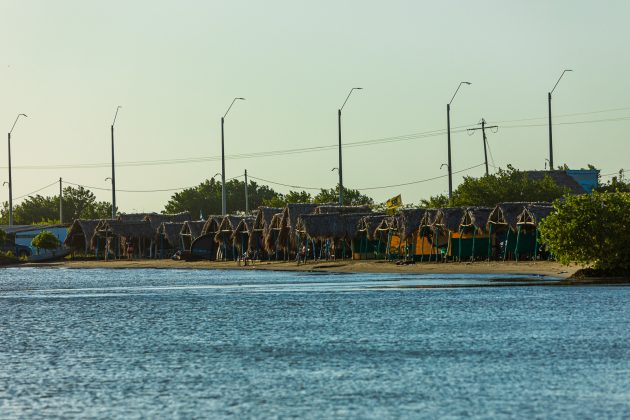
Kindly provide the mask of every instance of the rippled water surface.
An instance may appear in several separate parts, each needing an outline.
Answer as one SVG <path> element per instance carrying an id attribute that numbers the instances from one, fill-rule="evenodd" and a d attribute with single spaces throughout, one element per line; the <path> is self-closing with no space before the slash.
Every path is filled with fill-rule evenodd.
<path id="1" fill-rule="evenodd" d="M 501 287 L 426 289 L 391 288 L 398 285 L 483 285 L 519 282 L 521 278 L 478 276 L 343 275 L 241 271 L 4 269 L 0 271 L 0 418 L 69 417 L 143 418 L 150 417 L 373 417 L 470 417 L 489 418 L 512 417 L 585 418 L 630 416 L 630 287 Z"/>

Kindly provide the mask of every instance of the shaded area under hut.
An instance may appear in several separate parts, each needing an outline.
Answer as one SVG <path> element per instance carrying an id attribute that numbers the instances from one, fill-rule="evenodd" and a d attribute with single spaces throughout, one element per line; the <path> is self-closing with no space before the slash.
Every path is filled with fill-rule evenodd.
<path id="1" fill-rule="evenodd" d="M 193 241 L 202 235 L 202 231 L 207 221 L 200 220 L 202 221 L 187 221 L 183 223 L 182 228 L 180 232 L 181 243 L 181 247 L 182 251 L 190 251 Z"/>
<path id="2" fill-rule="evenodd" d="M 232 236 L 236 228 L 244 218 L 244 216 L 226 215 L 222 220 L 215 235 L 215 241 L 218 246 L 216 260 L 220 260 L 224 261 L 229 260 L 236 260 L 238 256 L 237 250 L 232 241 Z"/>
<path id="3" fill-rule="evenodd" d="M 269 259 L 270 255 L 265 244 L 268 233 L 271 228 L 272 222 L 274 215 L 281 213 L 283 209 L 274 207 L 260 206 L 254 222 L 251 226 L 247 248 L 252 255 L 252 259 Z M 271 253 L 274 254 L 275 250 Z"/>
<path id="4" fill-rule="evenodd" d="M 286 251 L 288 259 L 289 258 L 297 253 L 296 233 L 295 229 L 297 225 L 298 218 L 303 215 L 313 214 L 318 205 L 310 203 L 290 203 L 285 208 L 283 212 L 283 220 L 280 222 L 282 226 L 279 232 L 278 241 L 278 246 Z"/>
<path id="5" fill-rule="evenodd" d="M 244 255 L 247 251 L 252 227 L 253 227 L 255 221 L 255 217 L 247 216 L 242 219 L 234 229 L 232 233 L 231 240 L 232 245 L 235 250 L 236 258 L 239 261 L 246 257 L 249 259 L 249 254 Z"/>

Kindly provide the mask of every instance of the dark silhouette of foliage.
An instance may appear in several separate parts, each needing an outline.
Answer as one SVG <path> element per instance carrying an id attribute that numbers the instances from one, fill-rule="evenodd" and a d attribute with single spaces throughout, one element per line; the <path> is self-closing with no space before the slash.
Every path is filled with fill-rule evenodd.
<path id="1" fill-rule="evenodd" d="M 58 248 L 61 244 L 59 240 L 52 232 L 48 231 L 43 231 L 34 237 L 31 243 L 34 247 L 48 250 L 52 250 Z"/>

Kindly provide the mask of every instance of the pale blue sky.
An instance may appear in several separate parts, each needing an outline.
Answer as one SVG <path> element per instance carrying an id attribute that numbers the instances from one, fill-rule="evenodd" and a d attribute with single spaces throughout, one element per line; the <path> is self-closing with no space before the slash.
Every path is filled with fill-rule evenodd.
<path id="1" fill-rule="evenodd" d="M 488 136 L 495 165 L 505 167 L 509 162 L 520 169 L 543 169 L 548 150 L 546 95 L 566 67 L 575 70 L 565 76 L 553 95 L 555 162 L 579 168 L 592 162 L 605 174 L 629 167 L 630 87 L 628 50 L 630 3 L 626 1 L 309 1 L 60 1 L 0 0 L 0 52 L 0 119 L 8 132 L 18 112 L 30 115 L 19 122 L 13 134 L 14 198 L 62 178 L 68 181 L 108 189 L 110 136 L 109 129 L 117 104 L 122 106 L 116 125 L 117 189 L 144 190 L 193 186 L 220 171 L 220 160 L 171 165 L 122 166 L 122 162 L 220 157 L 220 119 L 235 95 L 248 99 L 235 105 L 226 121 L 226 155 L 336 144 L 337 136 L 336 112 L 352 86 L 365 88 L 353 94 L 343 113 L 344 142 L 370 140 L 446 129 L 446 105 L 461 80 L 473 82 L 459 92 L 452 106 L 452 126 L 476 124 L 481 117 L 502 127 Z M 446 134 L 344 150 L 344 182 L 348 187 L 363 188 L 409 182 L 445 174 Z M 227 160 L 227 177 L 241 175 L 245 168 L 253 176 L 294 185 L 330 187 L 336 184 L 337 151 L 332 149 L 321 152 Z M 457 171 L 483 162 L 481 133 L 470 136 L 464 132 L 453 134 L 453 169 Z M 400 192 L 406 204 L 448 190 L 446 178 L 397 188 L 364 191 L 380 202 Z M 117 193 L 121 211 L 160 211 L 172 193 Z M 0 148 L 0 181 L 7 181 L 6 145 Z M 93 190 L 99 199 L 110 200 L 110 192 Z M 104 164 L 96 167 L 66 168 L 50 166 Z M 476 176 L 484 172 L 480 166 L 466 173 Z M 2 202 L 8 199 L 7 187 L 2 187 Z M 22 167 L 35 165 L 50 167 L 36 170 Z M 55 194 L 54 185 L 40 193 Z M 455 184 L 466 174 L 454 175 Z M 560 124 L 596 120 L 585 124 Z M 273 186 L 282 193 L 289 188 Z"/>

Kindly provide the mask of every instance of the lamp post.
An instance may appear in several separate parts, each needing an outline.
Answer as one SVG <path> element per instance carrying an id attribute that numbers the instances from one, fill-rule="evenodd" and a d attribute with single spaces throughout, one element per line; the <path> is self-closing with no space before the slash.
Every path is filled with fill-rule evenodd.
<path id="1" fill-rule="evenodd" d="M 567 72 L 571 72 L 571 69 L 565 69 L 554 86 L 552 90 L 548 94 L 548 109 L 549 131 L 549 159 L 550 171 L 554 171 L 553 155 L 552 132 L 552 125 L 551 104 L 552 94 L 559 83 L 563 76 Z"/>
<path id="2" fill-rule="evenodd" d="M 122 108 L 121 106 L 117 106 L 115 115 L 113 121 L 111 125 L 111 151 L 112 173 L 111 179 L 112 189 L 112 219 L 116 218 L 116 201 L 115 178 L 115 168 L 114 145 L 114 127 L 117 115 L 120 108 Z"/>
<path id="3" fill-rule="evenodd" d="M 18 120 L 21 116 L 27 117 L 28 116 L 22 113 L 17 116 L 15 121 L 11 129 L 8 134 L 8 161 L 9 179 L 8 183 L 9 191 L 9 225 L 12 226 L 13 224 L 13 217 L 12 194 L 12 181 L 11 158 L 11 136 L 12 132 L 15 127 Z"/>
<path id="4" fill-rule="evenodd" d="M 338 134 L 339 164 L 338 168 L 339 178 L 339 205 L 342 206 L 343 204 L 343 180 L 342 157 L 342 145 L 341 122 L 341 113 L 350 96 L 354 90 L 362 90 L 362 87 L 356 87 L 351 89 L 342 106 L 338 110 Z"/>
<path id="5" fill-rule="evenodd" d="M 224 115 L 221 119 L 221 151 L 222 171 L 221 176 L 222 174 L 222 215 L 225 216 L 227 211 L 226 199 L 225 178 L 225 166 L 224 143 L 224 121 L 231 108 L 236 100 L 244 100 L 246 99 L 241 97 L 237 97 L 233 99 L 233 100 Z"/>
<path id="6" fill-rule="evenodd" d="M 452 200 L 452 170 L 451 147 L 451 143 L 450 120 L 450 106 L 459 90 L 462 84 L 471 85 L 471 83 L 463 81 L 459 84 L 451 100 L 447 105 L 447 133 L 448 155 L 448 164 L 447 162 L 448 170 L 448 174 L 449 196 L 449 204 Z"/>

